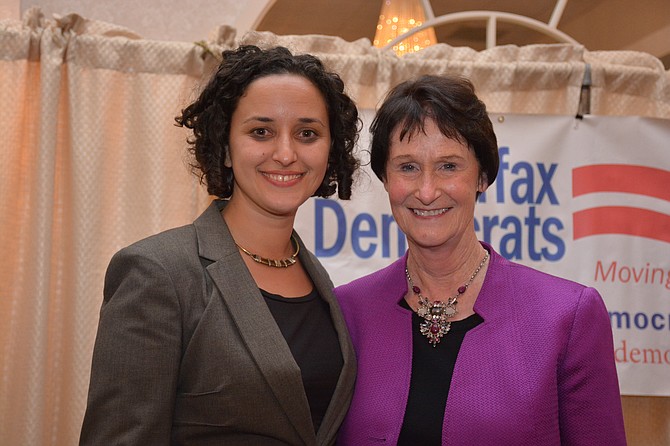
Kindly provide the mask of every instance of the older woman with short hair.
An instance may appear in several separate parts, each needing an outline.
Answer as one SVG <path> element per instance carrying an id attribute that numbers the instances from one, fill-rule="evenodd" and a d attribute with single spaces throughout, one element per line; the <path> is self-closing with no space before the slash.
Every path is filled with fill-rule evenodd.
<path id="1" fill-rule="evenodd" d="M 497 141 L 484 104 L 476 96 L 471 81 L 455 76 L 425 76 L 399 84 L 389 93 L 371 125 L 371 166 L 387 191 L 394 218 L 407 237 L 409 249 L 404 256 L 387 267 L 335 289 L 357 353 L 358 367 L 357 381 L 351 407 L 340 433 L 339 444 L 360 446 L 384 444 L 397 445 L 624 445 L 625 437 L 609 316 L 597 290 L 511 262 L 477 239 L 473 223 L 476 198 L 494 182 L 498 168 Z"/>

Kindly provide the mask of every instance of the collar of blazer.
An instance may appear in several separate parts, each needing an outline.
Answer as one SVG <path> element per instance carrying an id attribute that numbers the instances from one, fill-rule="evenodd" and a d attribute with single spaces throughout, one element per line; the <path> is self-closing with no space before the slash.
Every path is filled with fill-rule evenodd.
<path id="1" fill-rule="evenodd" d="M 316 437 L 313 431 L 310 412 L 299 369 L 283 337 L 246 266 L 220 213 L 226 202 L 217 200 L 194 222 L 197 236 L 200 257 L 213 261 L 206 268 L 231 314 L 248 350 L 251 354 L 287 416 L 306 444 L 326 444 L 333 443 L 338 429 L 349 405 L 355 380 L 355 355 L 341 312 L 332 292 L 332 283 L 317 260 L 306 250 L 302 241 L 294 232 L 296 239 L 301 246 L 299 257 L 301 263 L 311 278 L 317 290 L 330 307 L 333 322 L 339 337 L 344 363 L 332 400 Z M 281 375 L 271 372 L 279 367 L 290 372 Z"/>

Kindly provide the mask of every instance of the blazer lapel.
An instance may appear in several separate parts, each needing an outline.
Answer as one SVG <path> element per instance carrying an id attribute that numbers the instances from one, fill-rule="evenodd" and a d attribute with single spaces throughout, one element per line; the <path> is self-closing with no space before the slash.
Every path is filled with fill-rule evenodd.
<path id="1" fill-rule="evenodd" d="M 233 319 L 248 351 L 252 356 L 293 426 L 307 445 L 315 442 L 308 401 L 305 394 L 300 371 L 284 338 L 243 261 L 225 223 L 221 217 L 219 210 L 226 203 L 214 202 L 195 223 L 201 257 L 213 260 L 207 269 Z"/>
<path id="2" fill-rule="evenodd" d="M 356 374 L 356 364 L 355 353 L 339 306 L 333 293 L 333 285 L 323 269 L 315 264 L 312 255 L 307 252 L 300 238 L 294 234 L 301 245 L 301 252 L 299 256 L 301 263 L 311 278 L 320 295 L 329 306 L 332 320 L 337 333 L 344 363 L 333 395 L 327 411 L 317 433 L 317 445 L 334 443 L 338 430 L 347 411 L 352 398 Z"/>

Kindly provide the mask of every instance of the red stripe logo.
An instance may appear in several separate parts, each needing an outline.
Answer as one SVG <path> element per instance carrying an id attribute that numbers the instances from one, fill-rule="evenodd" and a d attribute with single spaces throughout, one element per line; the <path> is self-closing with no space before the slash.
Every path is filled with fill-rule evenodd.
<path id="1" fill-rule="evenodd" d="M 573 169 L 572 183 L 573 197 L 594 193 L 610 192 L 635 194 L 670 201 L 670 171 L 642 166 L 620 165 L 591 165 Z M 622 206 L 601 206 L 578 211 L 573 214 L 573 239 L 577 239 L 593 235 L 616 234 L 638 236 L 670 243 L 670 215 L 642 208 Z"/>

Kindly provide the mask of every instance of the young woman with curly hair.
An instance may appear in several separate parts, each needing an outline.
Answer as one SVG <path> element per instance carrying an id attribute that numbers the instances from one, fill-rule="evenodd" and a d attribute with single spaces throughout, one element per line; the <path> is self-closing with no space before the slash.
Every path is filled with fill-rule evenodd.
<path id="1" fill-rule="evenodd" d="M 176 123 L 193 131 L 189 149 L 194 156 L 193 166 L 211 195 L 218 197 L 193 224 L 164 232 L 126 247 L 114 256 L 107 271 L 100 322 L 94 352 L 88 403 L 80 444 L 197 445 L 332 444 L 352 396 L 355 373 L 355 356 L 327 273 L 292 228 L 297 210 L 311 196 L 349 198 L 357 161 L 353 153 L 361 123 L 354 102 L 345 94 L 342 80 L 311 55 L 296 55 L 281 47 L 264 50 L 253 45 L 223 52 L 223 62 L 195 102 L 185 108 Z"/>

